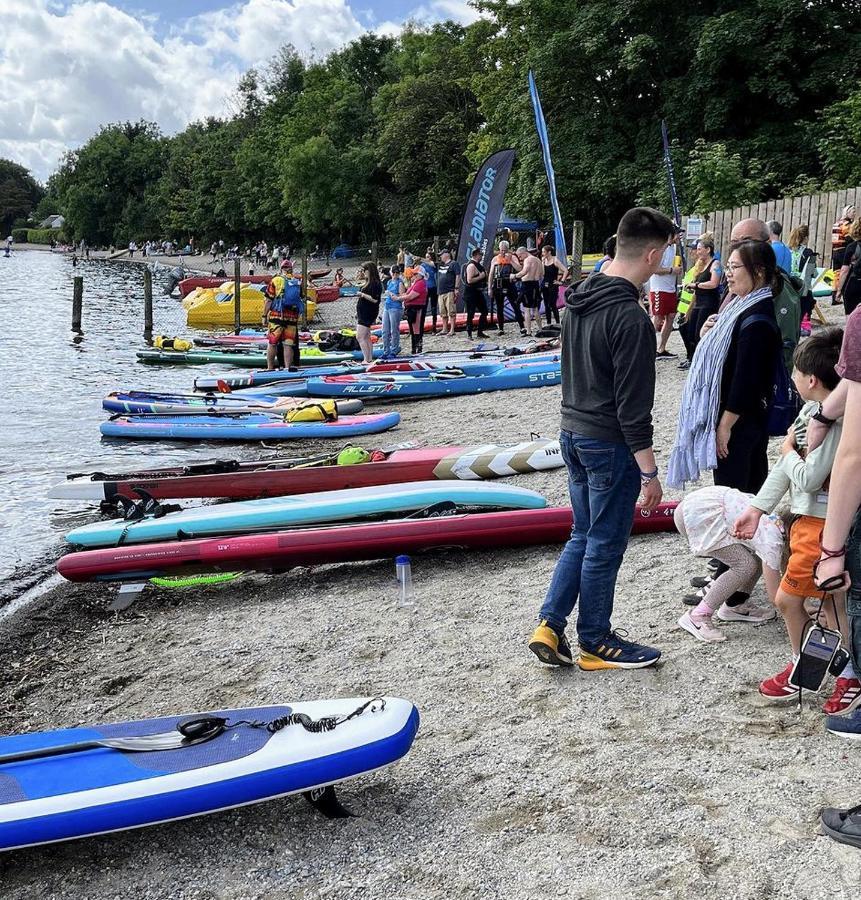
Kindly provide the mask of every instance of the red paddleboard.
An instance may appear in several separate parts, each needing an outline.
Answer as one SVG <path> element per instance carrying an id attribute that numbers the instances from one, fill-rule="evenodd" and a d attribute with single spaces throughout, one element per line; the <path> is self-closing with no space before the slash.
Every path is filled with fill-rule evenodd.
<path id="1" fill-rule="evenodd" d="M 161 575 L 183 575 L 201 572 L 248 570 L 285 571 L 297 566 L 390 558 L 398 554 L 443 548 L 491 549 L 565 542 L 569 537 L 573 521 L 571 508 L 563 507 L 399 520 L 368 524 L 327 526 L 273 533 L 123 546 L 71 553 L 58 560 L 57 571 L 69 581 L 118 580 L 138 580 Z M 674 502 L 662 504 L 649 515 L 637 509 L 632 532 L 643 533 L 674 530 Z"/>
<path id="2" fill-rule="evenodd" d="M 344 466 L 335 464 L 336 452 L 313 458 L 241 462 L 231 460 L 116 475 L 76 476 L 56 486 L 51 495 L 60 498 L 113 502 L 118 495 L 139 500 L 138 488 L 159 500 L 202 498 L 241 500 L 439 479 L 479 480 L 561 467 L 563 463 L 557 440 L 539 439 L 509 446 L 481 445 L 468 448 L 451 446 L 414 449 L 391 449 L 384 459 Z"/>

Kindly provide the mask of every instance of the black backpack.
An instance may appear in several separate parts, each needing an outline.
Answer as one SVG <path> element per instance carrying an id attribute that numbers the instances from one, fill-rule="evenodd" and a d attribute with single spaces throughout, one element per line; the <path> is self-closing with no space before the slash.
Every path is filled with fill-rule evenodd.
<path id="1" fill-rule="evenodd" d="M 853 290 L 857 290 L 861 285 L 861 241 L 857 242 L 852 256 L 848 263 L 843 262 L 849 266 L 849 270 L 846 278 L 841 285 L 840 291 L 840 295 L 844 296 L 848 287 L 852 285 Z"/>

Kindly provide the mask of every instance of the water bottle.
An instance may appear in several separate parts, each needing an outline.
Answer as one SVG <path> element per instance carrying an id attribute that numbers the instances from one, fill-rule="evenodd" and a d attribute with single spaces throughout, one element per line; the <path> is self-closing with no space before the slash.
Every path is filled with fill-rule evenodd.
<path id="1" fill-rule="evenodd" d="M 413 609 L 416 604 L 412 581 L 410 557 L 405 555 L 396 556 L 396 576 L 399 587 L 399 594 L 398 605 L 403 608 Z"/>

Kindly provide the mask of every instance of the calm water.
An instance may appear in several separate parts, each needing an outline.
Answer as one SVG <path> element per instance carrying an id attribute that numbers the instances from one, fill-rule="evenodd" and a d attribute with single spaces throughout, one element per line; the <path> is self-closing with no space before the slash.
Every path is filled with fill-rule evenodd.
<path id="1" fill-rule="evenodd" d="M 48 488 L 71 472 L 114 471 L 223 456 L 240 456 L 241 448 L 117 441 L 102 438 L 97 427 L 105 417 L 100 400 L 108 391 L 120 388 L 160 388 L 190 391 L 194 375 L 216 371 L 216 367 L 149 367 L 136 362 L 135 351 L 143 346 L 143 266 L 124 262 L 80 261 L 76 269 L 69 258 L 45 252 L 20 251 L 5 259 L 0 253 L 0 357 L 2 444 L 0 459 L 0 524 L 2 531 L 0 602 L 10 599 L 51 570 L 66 530 L 93 518 L 94 511 L 78 502 L 47 499 Z M 155 330 L 173 334 L 185 332 L 179 299 L 164 296 L 161 285 L 165 269 L 153 276 Z M 83 336 L 70 332 L 73 275 L 84 277 Z"/>

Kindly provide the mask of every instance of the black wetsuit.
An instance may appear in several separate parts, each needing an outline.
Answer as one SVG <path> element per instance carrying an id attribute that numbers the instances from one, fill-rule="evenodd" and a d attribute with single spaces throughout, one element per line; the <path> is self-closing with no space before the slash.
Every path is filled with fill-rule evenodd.
<path id="1" fill-rule="evenodd" d="M 542 291 L 545 313 L 545 318 L 549 325 L 551 318 L 558 323 L 560 320 L 558 307 L 557 307 L 559 291 L 557 280 L 558 274 L 558 269 L 555 262 L 551 265 L 544 264 L 543 269 Z"/>
<path id="2" fill-rule="evenodd" d="M 485 271 L 484 267 L 478 262 L 470 261 L 465 268 L 463 281 L 464 287 L 463 297 L 467 316 L 467 335 L 472 338 L 474 312 L 479 311 L 478 333 L 483 334 L 487 324 L 487 307 L 483 287 L 483 279 L 471 284 L 468 279 L 470 265 L 474 266 L 479 273 L 483 275 Z"/>

